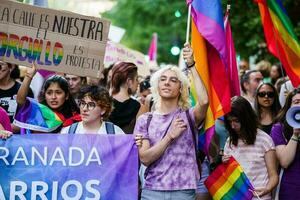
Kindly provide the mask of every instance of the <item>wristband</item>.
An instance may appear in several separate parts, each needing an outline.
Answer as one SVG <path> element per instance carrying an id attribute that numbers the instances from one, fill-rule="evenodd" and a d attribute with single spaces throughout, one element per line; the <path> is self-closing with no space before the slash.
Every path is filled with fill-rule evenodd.
<path id="1" fill-rule="evenodd" d="M 188 70 L 189 69 L 195 66 L 195 62 L 193 62 L 193 64 L 189 66 L 188 64 L 187 66 Z"/>

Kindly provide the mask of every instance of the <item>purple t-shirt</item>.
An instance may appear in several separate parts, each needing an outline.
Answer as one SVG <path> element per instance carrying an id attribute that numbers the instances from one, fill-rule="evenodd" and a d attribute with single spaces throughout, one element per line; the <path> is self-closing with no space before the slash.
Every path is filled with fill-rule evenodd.
<path id="1" fill-rule="evenodd" d="M 134 134 L 142 134 L 144 138 L 149 139 L 150 145 L 153 146 L 161 140 L 166 132 L 172 121 L 176 116 L 180 116 L 188 126 L 185 132 L 168 146 L 164 153 L 158 160 L 154 162 L 146 169 L 145 178 L 145 188 L 152 190 L 173 190 L 196 189 L 199 178 L 199 174 L 195 157 L 195 152 L 192 132 L 185 111 L 178 109 L 171 113 L 162 115 L 154 111 L 148 130 L 147 129 L 147 120 L 150 113 L 145 113 L 138 118 L 134 131 Z M 195 124 L 193 108 L 189 108 L 189 112 L 193 124 Z"/>
<path id="2" fill-rule="evenodd" d="M 6 112 L 1 106 L 0 108 L 0 124 L 2 125 L 5 130 L 10 131 L 12 132 L 12 128 L 11 125 L 10 120 L 7 113 Z"/>
<path id="3" fill-rule="evenodd" d="M 289 166 L 288 168 L 284 170 L 280 185 L 279 198 L 279 199 L 290 200 L 300 199 L 300 150 L 299 143 L 298 143 L 295 157 L 293 161 Z M 287 142 L 283 134 L 283 126 L 279 123 L 278 123 L 274 125 L 271 132 L 271 136 L 274 142 L 275 146 L 282 145 L 287 145 Z"/>

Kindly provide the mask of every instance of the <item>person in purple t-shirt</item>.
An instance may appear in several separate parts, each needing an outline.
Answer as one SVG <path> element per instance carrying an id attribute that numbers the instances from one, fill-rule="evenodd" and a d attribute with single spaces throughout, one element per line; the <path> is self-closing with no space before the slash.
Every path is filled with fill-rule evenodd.
<path id="1" fill-rule="evenodd" d="M 300 88 L 297 88 L 288 94 L 284 107 L 279 111 L 278 115 L 275 119 L 277 123 L 273 125 L 271 132 L 271 136 L 273 140 L 276 147 L 276 154 L 280 164 L 283 169 L 283 173 L 280 184 L 279 193 L 279 200 L 289 200 L 300 199 L 300 152 L 299 137 L 300 129 L 293 128 L 287 123 L 286 118 L 286 113 L 290 107 L 296 106 L 300 106 Z"/>
<path id="2" fill-rule="evenodd" d="M 195 200 L 195 192 L 199 178 L 199 173 L 196 159 L 193 135 L 193 130 L 199 127 L 205 116 L 208 105 L 208 97 L 206 89 L 194 66 L 193 51 L 188 43 L 183 50 L 183 54 L 195 82 L 198 103 L 194 107 L 190 108 L 189 99 L 189 82 L 186 76 L 177 66 L 169 65 L 154 73 L 151 78 L 151 89 L 154 101 L 155 111 L 151 113 L 145 113 L 138 118 L 134 131 L 136 143 L 139 148 L 139 157 L 141 161 L 147 168 L 145 174 L 145 184 L 142 190 L 141 200 L 171 199 L 176 200 L 182 199 L 189 200 Z"/>

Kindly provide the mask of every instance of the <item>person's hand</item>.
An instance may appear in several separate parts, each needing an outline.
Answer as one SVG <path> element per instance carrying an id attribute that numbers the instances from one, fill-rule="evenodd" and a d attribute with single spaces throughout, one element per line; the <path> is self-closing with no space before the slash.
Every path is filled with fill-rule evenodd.
<path id="1" fill-rule="evenodd" d="M 293 130 L 293 134 L 295 137 L 299 137 L 300 129 L 298 128 L 294 128 Z"/>
<path id="2" fill-rule="evenodd" d="M 185 123 L 183 119 L 177 116 L 172 122 L 170 129 L 171 130 L 167 133 L 168 137 L 169 137 L 173 140 L 178 138 L 187 128 L 187 124 Z"/>
<path id="3" fill-rule="evenodd" d="M 222 162 L 224 162 L 224 163 L 228 162 L 230 157 L 232 156 L 230 155 L 225 155 L 225 153 L 222 157 Z"/>
<path id="4" fill-rule="evenodd" d="M 189 43 L 185 43 L 184 45 L 183 52 L 183 57 L 185 61 L 188 66 L 192 66 L 195 62 L 194 63 L 193 50 L 191 47 Z"/>
<path id="5" fill-rule="evenodd" d="M 37 68 L 35 64 L 36 63 L 33 63 L 31 68 L 28 67 L 26 71 L 26 75 L 25 76 L 32 79 L 36 73 L 37 72 Z"/>
<path id="6" fill-rule="evenodd" d="M 141 147 L 142 146 L 142 142 L 143 138 L 142 134 L 136 134 L 134 140 L 135 138 L 135 142 L 138 147 Z"/>
<path id="7" fill-rule="evenodd" d="M 12 136 L 13 133 L 9 131 L 4 130 L 0 130 L 0 139 L 6 139 Z"/>
<path id="8" fill-rule="evenodd" d="M 260 197 L 261 197 L 271 192 L 266 188 L 262 187 L 263 188 L 256 188 L 254 189 L 256 190 L 252 191 L 254 196 L 256 197 L 258 195 Z"/>

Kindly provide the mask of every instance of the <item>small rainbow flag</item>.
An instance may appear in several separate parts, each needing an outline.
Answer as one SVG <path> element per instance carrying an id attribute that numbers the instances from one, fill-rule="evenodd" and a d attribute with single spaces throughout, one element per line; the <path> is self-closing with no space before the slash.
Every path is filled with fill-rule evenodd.
<path id="1" fill-rule="evenodd" d="M 254 188 L 245 174 L 243 170 L 237 161 L 232 157 L 230 157 L 229 161 L 218 166 L 205 181 L 205 184 L 209 192 L 213 198 L 215 200 L 251 200 L 253 196 L 252 190 L 254 190 Z"/>
<path id="2" fill-rule="evenodd" d="M 297 87 L 300 83 L 300 44 L 296 34 L 293 30 L 292 24 L 280 0 L 255 0 L 258 4 L 260 12 L 266 40 L 269 51 L 276 57 L 280 60 L 283 65 L 294 87 Z"/>
<path id="3" fill-rule="evenodd" d="M 56 113 L 51 110 L 51 109 L 44 105 L 39 103 L 34 99 L 27 97 L 25 104 L 20 108 L 18 110 L 15 116 L 14 124 L 19 127 L 36 131 L 47 132 L 51 132 L 55 130 L 60 126 L 64 123 L 63 122 Z"/>

